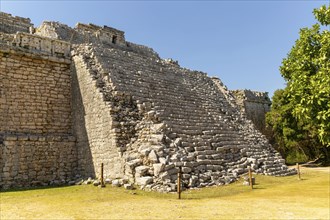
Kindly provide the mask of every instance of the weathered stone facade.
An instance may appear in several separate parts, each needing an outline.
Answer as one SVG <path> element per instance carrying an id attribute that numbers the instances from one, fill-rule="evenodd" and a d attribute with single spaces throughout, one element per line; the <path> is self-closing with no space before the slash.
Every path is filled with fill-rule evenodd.
<path id="1" fill-rule="evenodd" d="M 271 101 L 269 97 L 267 92 L 260 92 L 248 90 L 235 90 L 230 92 L 235 96 L 235 100 L 237 104 L 240 108 L 242 113 L 245 114 L 248 119 L 252 121 L 258 130 L 262 132 L 266 136 L 270 134 L 271 131 L 266 127 L 266 121 L 265 119 L 266 113 L 270 111 L 271 103 Z"/>
<path id="2" fill-rule="evenodd" d="M 33 24 L 32 24 L 30 19 L 16 16 L 15 17 L 10 14 L 5 13 L 0 11 L 0 32 L 6 33 L 13 34 L 19 31 L 20 32 L 24 32 L 29 33 L 32 28 L 33 28 Z"/>
<path id="3" fill-rule="evenodd" d="M 75 137 L 73 137 L 72 114 L 71 69 L 70 71 L 71 61 L 69 55 L 70 47 L 68 43 L 21 32 L 15 35 L 0 33 L 0 129 L 1 158 L 0 163 L 1 170 L 0 175 L 0 187 L 4 187 L 38 185 L 64 182 L 73 178 L 76 172 L 77 166 Z"/>
<path id="4" fill-rule="evenodd" d="M 42 183 L 66 182 L 78 175 L 85 177 L 99 177 L 100 163 L 104 163 L 105 178 L 122 178 L 147 188 L 159 191 L 175 190 L 175 181 L 178 168 L 182 166 L 184 187 L 197 187 L 226 184 L 235 181 L 238 176 L 246 172 L 249 165 L 255 172 L 270 175 L 287 175 L 296 172 L 288 169 L 280 155 L 272 147 L 267 140 L 241 112 L 232 93 L 216 78 L 210 78 L 204 73 L 183 68 L 171 60 L 163 60 L 152 49 L 125 41 L 124 32 L 106 26 L 102 27 L 91 24 L 79 24 L 74 28 L 54 22 L 44 22 L 33 34 L 21 33 L 0 33 L 1 79 L 0 101 L 1 105 L 0 140 L 1 149 L 0 153 L 1 187 L 21 186 Z M 1 28 L 3 32 L 8 28 Z"/>

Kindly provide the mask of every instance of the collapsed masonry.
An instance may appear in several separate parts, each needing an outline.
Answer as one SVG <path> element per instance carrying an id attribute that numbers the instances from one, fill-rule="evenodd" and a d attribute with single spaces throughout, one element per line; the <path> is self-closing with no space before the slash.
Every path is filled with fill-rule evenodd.
<path id="1" fill-rule="evenodd" d="M 91 24 L 79 24 L 74 28 L 55 22 L 45 22 L 35 30 L 29 20 L 0 13 L 0 18 L 5 17 L 5 23 L 0 23 L 0 55 L 1 59 L 0 92 L 0 187 L 4 188 L 36 185 L 63 184 L 79 177 L 99 177 L 100 164 L 104 162 L 105 178 L 121 178 L 146 188 L 158 191 L 170 191 L 175 189 L 175 182 L 178 168 L 182 166 L 184 186 L 190 188 L 232 183 L 251 166 L 255 173 L 279 176 L 294 174 L 296 170 L 289 170 L 282 158 L 240 110 L 234 95 L 222 83 L 219 78 L 210 78 L 204 73 L 183 68 L 171 59 L 163 60 L 152 49 L 125 41 L 124 32 L 106 26 L 102 27 Z"/>
<path id="2" fill-rule="evenodd" d="M 257 129 L 270 140 L 270 138 L 271 140 L 273 135 L 271 128 L 267 127 L 266 124 L 266 113 L 270 111 L 271 109 L 271 101 L 269 97 L 267 92 L 261 92 L 248 90 L 244 89 L 246 90 L 234 90 L 230 92 L 235 96 L 235 99 L 237 104 L 240 108 L 242 112 L 242 113 L 246 115 L 247 119 L 251 120 Z"/>

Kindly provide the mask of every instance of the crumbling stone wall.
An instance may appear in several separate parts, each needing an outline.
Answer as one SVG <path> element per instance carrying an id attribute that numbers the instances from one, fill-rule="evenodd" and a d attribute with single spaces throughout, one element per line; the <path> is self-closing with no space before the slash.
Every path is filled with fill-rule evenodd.
<path id="1" fill-rule="evenodd" d="M 71 81 L 71 61 L 68 56 L 68 43 L 23 33 L 12 35 L 2 34 L 0 45 L 0 142 L 1 147 L 0 156 L 0 188 L 67 183 L 75 174 L 77 167 L 77 161 L 75 143 L 75 139 L 72 134 Z M 2 41 L 5 39 L 11 41 Z"/>
<path id="2" fill-rule="evenodd" d="M 120 48 L 121 50 L 128 51 L 140 54 L 142 56 L 146 56 L 154 58 L 159 59 L 158 54 L 151 48 L 141 45 L 126 41 L 124 32 L 116 29 L 105 26 L 101 27 L 93 24 L 83 24 L 79 23 L 73 28 L 61 23 L 56 22 L 52 22 L 44 21 L 41 26 L 36 29 L 36 34 L 42 36 L 48 37 L 50 38 L 63 40 L 69 42 L 73 44 L 88 44 L 92 43 L 100 45 L 104 45 L 108 47 L 116 48 Z M 112 40 L 115 35 L 117 40 Z"/>
<path id="3" fill-rule="evenodd" d="M 13 34 L 19 31 L 20 32 L 24 32 L 28 33 L 30 32 L 30 28 L 33 27 L 33 24 L 32 24 L 30 19 L 16 16 L 15 17 L 10 14 L 4 13 L 5 12 L 0 12 L 0 32 L 11 34 Z"/>
<path id="4" fill-rule="evenodd" d="M 235 96 L 235 100 L 236 104 L 240 107 L 241 111 L 245 114 L 247 118 L 253 122 L 257 129 L 266 135 L 269 135 L 270 131 L 268 128 L 267 130 L 265 118 L 266 113 L 270 111 L 271 102 L 267 92 L 260 92 L 248 90 L 235 90 L 230 92 Z"/>

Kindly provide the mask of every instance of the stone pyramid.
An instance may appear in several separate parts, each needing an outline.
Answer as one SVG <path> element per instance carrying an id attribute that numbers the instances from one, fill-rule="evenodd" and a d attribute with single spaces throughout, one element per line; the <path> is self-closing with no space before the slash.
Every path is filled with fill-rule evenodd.
<path id="1" fill-rule="evenodd" d="M 210 77 L 205 73 L 180 67 L 178 62 L 168 59 L 162 59 L 151 48 L 127 42 L 123 32 L 107 26 L 102 27 L 92 24 L 79 24 L 74 28 L 55 22 L 44 22 L 40 27 L 25 35 L 32 39 L 36 37 L 59 40 L 70 44 L 70 63 L 72 99 L 72 129 L 70 134 L 75 137 L 75 154 L 76 166 L 73 172 L 66 176 L 67 181 L 77 175 L 84 177 L 100 177 L 100 164 L 104 163 L 105 178 L 118 179 L 133 183 L 144 188 L 163 192 L 175 190 L 175 185 L 178 169 L 182 168 L 183 187 L 190 188 L 227 184 L 235 181 L 241 175 L 247 172 L 248 165 L 256 173 L 268 175 L 281 176 L 293 174 L 297 171 L 288 169 L 284 160 L 240 109 L 233 95 L 218 78 Z"/>

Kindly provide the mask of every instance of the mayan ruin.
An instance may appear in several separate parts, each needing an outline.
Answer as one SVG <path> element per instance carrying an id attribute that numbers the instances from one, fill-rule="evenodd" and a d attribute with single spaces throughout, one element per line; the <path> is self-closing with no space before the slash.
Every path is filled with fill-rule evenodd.
<path id="1" fill-rule="evenodd" d="M 247 173 L 249 166 L 257 174 L 284 176 L 296 174 L 296 170 L 287 167 L 283 158 L 270 144 L 264 135 L 265 121 L 264 117 L 271 103 L 267 93 L 253 92 L 249 90 L 231 91 L 222 83 L 221 79 L 209 76 L 205 73 L 180 67 L 179 62 L 169 59 L 163 59 L 151 48 L 126 41 L 124 32 L 113 27 L 79 23 L 73 28 L 57 22 L 44 22 L 38 27 L 34 27 L 30 19 L 0 12 L 0 188 L 5 189 L 16 187 L 63 185 L 73 184 L 81 179 L 99 179 L 101 163 L 104 163 L 104 178 L 138 186 L 142 188 L 160 192 L 175 191 L 178 169 L 182 170 L 182 179 L 184 188 L 193 188 L 228 184 L 234 182 L 243 174 Z"/>

